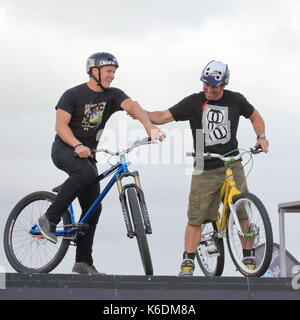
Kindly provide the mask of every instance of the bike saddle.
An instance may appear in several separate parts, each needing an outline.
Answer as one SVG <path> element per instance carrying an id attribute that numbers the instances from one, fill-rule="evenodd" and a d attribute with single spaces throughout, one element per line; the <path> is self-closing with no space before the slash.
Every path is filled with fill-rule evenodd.
<path id="1" fill-rule="evenodd" d="M 62 185 L 60 185 L 58 186 L 53 188 L 52 191 L 53 192 L 58 193 L 60 190 Z"/>

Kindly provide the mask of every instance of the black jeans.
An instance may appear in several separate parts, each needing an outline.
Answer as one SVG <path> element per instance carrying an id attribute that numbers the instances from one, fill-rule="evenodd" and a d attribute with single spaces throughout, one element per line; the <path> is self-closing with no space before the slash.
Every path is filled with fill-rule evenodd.
<path id="1" fill-rule="evenodd" d="M 77 196 L 82 210 L 81 218 L 83 216 L 100 193 L 100 186 L 99 182 L 93 183 L 98 174 L 95 160 L 91 158 L 82 159 L 74 156 L 74 149 L 68 146 L 64 146 L 52 153 L 52 160 L 56 167 L 66 172 L 70 177 L 63 183 L 55 200 L 47 210 L 46 215 L 50 221 L 56 224 L 60 221 L 61 217 L 69 205 Z M 93 264 L 92 253 L 92 249 L 95 231 L 102 208 L 101 203 L 91 216 L 88 222 L 89 228 L 83 231 L 85 235 L 79 235 L 77 239 L 76 262 L 85 262 L 91 265 Z"/>

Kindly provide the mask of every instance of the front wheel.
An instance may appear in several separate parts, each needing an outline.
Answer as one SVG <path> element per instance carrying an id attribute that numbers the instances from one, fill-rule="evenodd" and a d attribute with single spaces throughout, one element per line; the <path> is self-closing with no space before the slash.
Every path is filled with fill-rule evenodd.
<path id="1" fill-rule="evenodd" d="M 142 214 L 138 198 L 135 188 L 132 187 L 128 189 L 127 193 L 128 197 L 128 201 L 133 222 L 135 236 L 137 240 L 138 246 L 144 269 L 145 275 L 153 275 L 153 269 L 151 257 L 147 239 L 144 225 L 143 221 Z"/>
<path id="2" fill-rule="evenodd" d="M 260 277 L 266 272 L 271 262 L 273 249 L 273 236 L 271 223 L 267 212 L 262 202 L 254 195 L 248 192 L 244 192 L 234 197 L 233 202 L 233 206 L 235 211 L 240 218 L 239 222 L 242 230 L 243 234 L 239 233 L 232 213 L 230 212 L 228 219 L 227 232 L 227 243 L 231 257 L 238 271 L 244 275 L 250 277 Z M 254 252 L 254 256 L 252 258 L 255 263 L 249 266 L 245 261 L 247 260 L 243 253 L 243 249 L 248 249 Z M 259 255 L 255 254 L 255 249 L 259 247 Z"/>
<path id="3" fill-rule="evenodd" d="M 20 273 L 48 273 L 58 265 L 65 255 L 69 246 L 69 240 L 58 238 L 58 242 L 55 244 L 47 240 L 39 233 L 32 233 L 32 230 L 37 228 L 36 224 L 40 216 L 44 214 L 55 198 L 55 194 L 45 191 L 39 191 L 30 194 L 19 201 L 13 209 L 7 220 L 4 232 L 4 246 L 6 257 L 13 268 Z M 62 218 L 64 226 L 71 223 L 69 212 L 65 212 Z"/>

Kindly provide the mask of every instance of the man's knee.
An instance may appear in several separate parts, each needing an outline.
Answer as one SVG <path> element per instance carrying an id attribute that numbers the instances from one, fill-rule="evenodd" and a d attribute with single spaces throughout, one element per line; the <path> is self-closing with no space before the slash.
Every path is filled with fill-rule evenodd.
<path id="1" fill-rule="evenodd" d="M 201 228 L 202 224 L 197 224 L 199 223 L 195 224 L 192 224 L 188 223 L 187 225 L 187 229 L 192 230 L 199 230 Z"/>

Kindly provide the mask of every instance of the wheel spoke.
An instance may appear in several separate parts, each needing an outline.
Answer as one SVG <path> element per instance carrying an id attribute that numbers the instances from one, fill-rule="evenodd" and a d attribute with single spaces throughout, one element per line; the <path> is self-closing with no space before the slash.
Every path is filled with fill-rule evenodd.
<path id="1" fill-rule="evenodd" d="M 201 241 L 197 249 L 196 256 L 198 262 L 201 269 L 206 276 L 219 276 L 222 274 L 224 265 L 224 252 L 223 239 L 219 239 L 216 232 L 216 228 L 215 224 L 211 223 L 207 223 L 202 226 L 202 232 Z"/>
<path id="2" fill-rule="evenodd" d="M 227 234 L 228 247 L 233 261 L 240 272 L 245 275 L 250 276 L 258 276 L 262 275 L 270 262 L 272 251 L 272 230 L 266 210 L 258 198 L 253 195 L 248 193 L 245 193 L 238 196 L 234 202 L 234 208 L 236 213 L 247 212 L 247 220 L 243 215 L 243 220 L 240 220 L 241 226 L 244 236 L 242 236 L 238 233 L 238 229 L 233 218 L 233 214 L 231 213 L 228 219 Z M 253 250 L 254 254 L 256 248 L 260 247 L 262 254 L 254 256 L 256 265 L 252 269 L 244 263 L 244 258 L 243 249 Z M 266 234 L 270 232 L 270 236 Z"/>
<path id="3" fill-rule="evenodd" d="M 36 192 L 22 199 L 14 209 L 8 219 L 5 229 L 4 245 L 7 257 L 12 266 L 19 272 L 49 272 L 56 266 L 63 257 L 66 252 L 69 245 L 68 240 L 59 239 L 58 244 L 53 244 L 47 240 L 42 236 L 38 236 L 32 235 L 30 231 L 37 223 L 39 217 L 44 214 L 54 198 L 53 194 L 46 192 Z M 64 224 L 70 224 L 68 217 L 63 217 Z M 53 197 L 51 201 L 48 198 Z"/>

